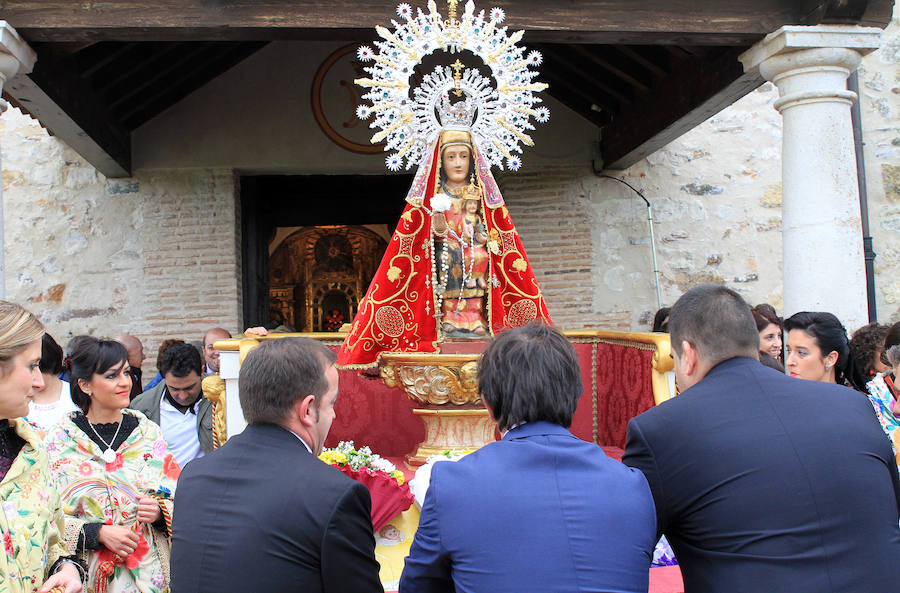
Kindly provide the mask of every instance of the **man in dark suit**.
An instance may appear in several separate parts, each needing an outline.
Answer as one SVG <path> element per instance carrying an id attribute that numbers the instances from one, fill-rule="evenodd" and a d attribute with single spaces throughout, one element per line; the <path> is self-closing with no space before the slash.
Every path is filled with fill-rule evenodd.
<path id="1" fill-rule="evenodd" d="M 758 363 L 759 336 L 748 306 L 736 292 L 719 285 L 707 284 L 688 291 L 672 308 L 669 321 L 676 378 L 683 393 L 630 421 L 624 462 L 643 471 L 650 484 L 656 505 L 659 530 L 668 537 L 681 567 L 686 593 L 774 591 L 796 593 L 894 592 L 900 585 L 900 483 L 891 444 L 882 431 L 866 396 L 843 386 L 793 379 Z"/>
<path id="2" fill-rule="evenodd" d="M 370 513 L 371 499 L 367 488 L 317 459 L 335 415 L 334 406 L 338 393 L 338 376 L 333 364 L 336 356 L 318 342 L 303 338 L 288 338 L 265 342 L 247 356 L 239 374 L 240 401 L 248 426 L 219 449 L 187 465 L 179 480 L 174 513 L 172 561 L 172 590 L 177 593 L 320 592 L 382 593 Z"/>
<path id="3" fill-rule="evenodd" d="M 400 593 L 494 593 L 606 591 L 646 593 L 656 530 L 653 505 L 647 482 L 640 473 L 606 457 L 598 446 L 579 440 L 567 430 L 583 387 L 573 346 L 558 332 L 546 325 L 531 325 L 503 333 L 487 348 L 478 369 L 478 386 L 483 399 L 504 437 L 457 461 L 434 464 L 417 532 L 400 581 Z"/>

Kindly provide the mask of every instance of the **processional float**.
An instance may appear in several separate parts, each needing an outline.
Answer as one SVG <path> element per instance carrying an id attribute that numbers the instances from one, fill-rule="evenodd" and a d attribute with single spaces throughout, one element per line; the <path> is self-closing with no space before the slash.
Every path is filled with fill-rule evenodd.
<path id="1" fill-rule="evenodd" d="M 426 424 L 426 439 L 408 460 L 415 465 L 446 449 L 474 449 L 494 440 L 495 427 L 477 392 L 476 363 L 490 336 L 538 320 L 550 323 L 547 307 L 491 169 L 519 170 L 523 145 L 532 146 L 532 122 L 547 123 L 550 113 L 535 93 L 548 87 L 535 80 L 542 56 L 519 45 L 523 31 L 509 33 L 502 8 L 476 12 L 469 0 L 459 16 L 457 0 L 448 1 L 448 18 L 444 19 L 431 0 L 427 12 L 400 3 L 392 30 L 377 25 L 378 41 L 357 51 L 369 77 L 354 81 L 367 90 L 356 115 L 377 131 L 371 142 L 386 142 L 386 167 L 392 171 L 417 168 L 404 211 L 338 355 L 337 367 L 378 374 L 388 387 L 400 387 L 421 406 L 414 411 Z M 428 63 L 437 64 L 429 71 L 423 71 Z"/>

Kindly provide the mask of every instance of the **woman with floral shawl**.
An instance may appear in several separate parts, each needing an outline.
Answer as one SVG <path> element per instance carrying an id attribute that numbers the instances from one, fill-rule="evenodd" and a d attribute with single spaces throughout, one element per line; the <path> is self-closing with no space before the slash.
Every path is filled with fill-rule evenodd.
<path id="1" fill-rule="evenodd" d="M 169 560 L 172 500 L 179 469 L 163 438 L 161 429 L 139 412 L 125 409 L 129 402 L 131 384 L 125 348 L 117 342 L 81 336 L 68 359 L 73 400 L 84 412 L 73 413 L 48 434 L 45 442 L 66 518 L 65 532 L 67 549 L 85 556 L 88 568 L 88 590 L 100 593 L 163 593 L 169 590 Z"/>
<path id="2" fill-rule="evenodd" d="M 54 488 L 47 454 L 36 431 L 23 419 L 35 390 L 43 387 L 43 381 L 38 364 L 41 357 L 41 339 L 44 333 L 43 325 L 30 313 L 16 304 L 0 301 L 0 502 L 2 506 L 0 521 L 3 549 L 0 553 L 0 593 L 44 593 L 58 587 L 68 593 L 74 593 L 81 590 L 80 574 L 85 571 L 74 558 L 66 558 L 61 538 L 63 521 L 58 494 Z"/>

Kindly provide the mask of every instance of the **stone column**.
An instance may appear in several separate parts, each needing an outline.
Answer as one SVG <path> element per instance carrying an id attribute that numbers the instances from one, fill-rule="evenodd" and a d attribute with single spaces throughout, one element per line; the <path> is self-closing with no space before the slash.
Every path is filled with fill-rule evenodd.
<path id="1" fill-rule="evenodd" d="M 36 60 L 36 54 L 6 21 L 0 21 L 0 92 L 8 80 L 19 73 L 26 74 L 31 72 Z M 2 186 L 0 186 L 0 298 L 6 298 L 5 283 L 5 240 L 3 230 L 3 212 Z M 0 97 L 0 113 L 4 112 L 9 104 Z M 2 162 L 0 162 L 0 170 L 2 170 Z"/>
<path id="2" fill-rule="evenodd" d="M 782 186 L 783 268 L 784 316 L 800 311 L 829 311 L 837 315 L 851 332 L 867 322 L 867 303 L 857 175 L 850 108 L 857 95 L 847 90 L 846 79 L 858 67 L 861 57 L 879 47 L 881 29 L 836 25 L 786 26 L 769 35 L 739 57 L 746 71 L 757 69 L 762 76 L 776 85 L 780 95 L 774 106 L 783 116 Z"/>

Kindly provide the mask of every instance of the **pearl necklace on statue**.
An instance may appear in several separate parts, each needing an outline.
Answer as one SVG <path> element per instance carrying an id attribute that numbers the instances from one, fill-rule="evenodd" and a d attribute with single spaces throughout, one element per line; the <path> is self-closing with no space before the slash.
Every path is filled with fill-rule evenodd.
<path id="1" fill-rule="evenodd" d="M 100 441 L 107 447 L 101 454 L 103 461 L 107 463 L 113 463 L 116 459 L 116 454 L 112 447 L 120 431 L 124 418 L 119 423 L 115 433 L 110 443 L 107 443 L 99 434 L 94 427 L 92 423 L 88 419 L 88 425 Z"/>

